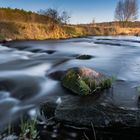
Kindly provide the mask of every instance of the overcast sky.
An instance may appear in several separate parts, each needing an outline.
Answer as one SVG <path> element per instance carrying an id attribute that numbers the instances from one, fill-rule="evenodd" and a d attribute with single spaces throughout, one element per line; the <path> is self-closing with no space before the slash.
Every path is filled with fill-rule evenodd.
<path id="1" fill-rule="evenodd" d="M 26 9 L 24 10 L 38 11 L 41 9 L 52 8 L 56 8 L 60 11 L 66 10 L 70 15 L 71 17 L 70 23 L 88 23 L 92 21 L 93 18 L 94 20 L 95 18 L 96 22 L 108 21 L 112 21 L 114 18 L 114 11 L 118 0 L 0 0 L 0 7 L 4 7 L 19 8 Z M 140 6 L 140 0 L 138 0 L 139 4 Z"/>

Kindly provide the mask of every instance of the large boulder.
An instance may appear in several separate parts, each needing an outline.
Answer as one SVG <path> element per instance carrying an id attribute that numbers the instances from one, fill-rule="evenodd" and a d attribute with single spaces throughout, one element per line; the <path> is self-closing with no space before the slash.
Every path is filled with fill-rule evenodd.
<path id="1" fill-rule="evenodd" d="M 110 88 L 111 84 L 111 79 L 98 72 L 96 72 L 96 71 L 89 68 L 83 67 L 79 68 L 72 68 L 68 70 L 62 79 L 62 85 L 67 89 L 79 95 L 88 95 L 96 93 L 107 88 Z"/>
<path id="2" fill-rule="evenodd" d="M 129 128 L 140 127 L 140 110 L 136 109 L 136 110 L 129 108 L 123 107 L 123 108 L 118 106 L 113 102 L 115 101 L 111 99 L 108 94 L 112 94 L 111 93 L 110 89 L 108 92 L 105 92 L 101 94 L 97 94 L 94 96 L 87 96 L 83 98 L 82 96 L 67 95 L 60 97 L 55 97 L 49 98 L 46 102 L 42 104 L 40 108 L 41 114 L 44 114 L 46 118 L 50 118 L 54 117 L 56 121 L 64 122 L 62 123 L 74 126 L 85 126 L 90 127 L 92 123 L 96 128 L 112 128 L 119 128 L 117 129 Z M 61 103 L 57 103 L 57 102 L 59 98 L 61 99 Z"/>
<path id="3" fill-rule="evenodd" d="M 84 98 L 83 98 L 80 96 L 72 96 L 72 95 L 64 99 L 62 99 L 62 103 L 56 108 L 55 112 L 55 116 L 56 120 L 57 120 L 68 123 L 73 125 L 86 126 L 91 126 L 92 122 L 94 126 L 99 128 L 104 127 L 116 127 L 120 128 L 127 127 L 140 127 L 140 111 L 138 110 L 136 110 L 124 109 L 115 105 L 113 101 L 109 98 L 107 98 L 107 94 L 103 94 L 103 98 L 102 96 L 97 97 L 93 96 L 87 96 Z"/>

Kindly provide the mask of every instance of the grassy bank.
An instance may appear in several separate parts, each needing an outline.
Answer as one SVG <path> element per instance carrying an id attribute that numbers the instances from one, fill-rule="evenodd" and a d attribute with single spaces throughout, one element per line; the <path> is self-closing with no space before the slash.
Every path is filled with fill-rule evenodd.
<path id="1" fill-rule="evenodd" d="M 49 24 L 29 23 L 21 22 L 15 22 L 3 21 L 1 22 L 0 23 L 0 40 L 4 40 L 5 38 L 9 38 L 13 40 L 26 39 L 36 39 L 40 40 L 47 39 L 53 39 L 68 38 L 81 36 L 92 35 L 114 35 L 117 33 L 115 28 L 106 28 L 92 27 L 74 26 L 62 25 L 64 26 L 57 24 L 53 25 Z M 126 31 L 125 29 L 124 31 Z"/>
<path id="2" fill-rule="evenodd" d="M 140 35 L 140 28 L 129 28 L 111 27 L 102 27 L 98 26 L 94 27 L 90 26 L 74 25 L 67 25 L 53 24 L 55 25 L 50 24 L 32 23 L 19 22 L 1 21 L 0 24 L 0 40 L 5 40 L 3 39 L 9 38 L 13 40 L 28 39 L 35 39 L 39 40 L 50 39 L 56 39 L 65 38 L 78 37 L 90 35 L 98 35 L 96 36 L 103 35 Z"/>
<path id="3" fill-rule="evenodd" d="M 59 39 L 63 38 L 64 39 L 66 38 L 79 37 L 91 35 L 101 36 L 106 35 L 140 35 L 140 22 L 129 22 L 128 26 L 129 27 L 125 28 L 123 26 L 118 23 L 114 22 L 98 23 L 88 24 L 72 25 L 64 24 L 46 15 L 43 15 L 29 11 L 20 10 L 20 9 L 0 8 L 0 41 L 10 39 L 14 40 L 29 39 L 43 40 L 46 39 Z"/>

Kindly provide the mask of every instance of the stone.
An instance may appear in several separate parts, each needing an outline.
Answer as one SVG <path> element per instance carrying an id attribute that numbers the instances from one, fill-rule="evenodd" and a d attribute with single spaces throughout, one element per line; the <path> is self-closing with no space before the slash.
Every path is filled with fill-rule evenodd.
<path id="1" fill-rule="evenodd" d="M 88 95 L 96 93 L 104 89 L 112 87 L 111 86 L 111 79 L 96 71 L 89 68 L 83 67 L 81 67 L 76 68 L 72 68 L 67 71 L 66 72 L 62 79 L 62 83 L 63 87 L 64 87 L 69 90 L 76 94 L 81 95 Z"/>
<path id="2" fill-rule="evenodd" d="M 85 60 L 87 60 L 93 58 L 93 56 L 89 55 L 80 55 L 76 57 L 76 59 Z"/>
<path id="3" fill-rule="evenodd" d="M 78 97 L 72 96 L 64 100 L 63 101 L 60 105 L 58 105 L 55 111 L 55 119 L 59 121 L 73 125 L 82 126 L 91 126 L 92 123 L 94 127 L 100 128 L 109 127 L 113 127 L 117 126 L 122 128 L 123 127 L 140 127 L 140 114 L 139 110 L 129 110 L 120 108 L 114 105 L 113 101 L 109 101 L 108 99 L 104 100 L 103 97 L 101 100 L 99 96 L 98 98 L 100 99 L 95 98 L 94 96 L 90 97 L 87 96 L 86 98 L 81 97 L 77 96 Z"/>
<path id="4" fill-rule="evenodd" d="M 127 127 L 128 128 L 140 127 L 140 110 L 134 110 L 122 108 L 116 105 L 115 104 L 112 99 L 108 97 L 107 93 L 102 93 L 104 94 L 96 94 L 96 96 L 88 96 L 82 97 L 84 96 L 67 95 L 60 97 L 62 102 L 59 104 L 55 103 L 58 98 L 59 97 L 52 97 L 54 98 L 48 100 L 43 104 L 41 106 L 41 112 L 47 117 L 45 118 L 50 118 L 54 117 L 56 121 L 61 122 L 64 124 L 68 124 L 74 126 L 83 127 L 81 126 L 87 127 L 91 127 L 92 123 L 94 127 L 99 128 L 120 128 L 122 129 Z"/>

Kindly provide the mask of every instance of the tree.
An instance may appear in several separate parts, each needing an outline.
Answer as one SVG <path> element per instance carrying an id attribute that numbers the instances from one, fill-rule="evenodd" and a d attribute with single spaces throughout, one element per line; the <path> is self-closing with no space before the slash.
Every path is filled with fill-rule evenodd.
<path id="1" fill-rule="evenodd" d="M 93 18 L 91 23 L 90 24 L 95 27 L 96 26 L 96 22 L 95 18 Z"/>
<path id="2" fill-rule="evenodd" d="M 123 22 L 134 21 L 138 19 L 138 7 L 137 0 L 119 0 L 116 7 L 115 12 L 115 20 Z"/>
<path id="3" fill-rule="evenodd" d="M 40 10 L 38 13 L 42 15 L 48 16 L 49 17 L 55 21 L 58 21 L 59 23 L 60 19 L 59 12 L 55 9 L 50 8 L 45 10 Z"/>
<path id="4" fill-rule="evenodd" d="M 68 13 L 69 12 L 63 11 L 60 18 L 61 18 L 61 22 L 67 24 L 69 21 L 70 17 Z"/>
<path id="5" fill-rule="evenodd" d="M 53 21 L 54 22 L 64 23 L 67 24 L 68 20 L 69 22 L 70 17 L 67 11 L 64 11 L 60 13 L 59 11 L 58 13 L 58 10 L 50 8 L 49 9 L 37 11 L 39 12 L 37 13 L 51 18 Z"/>
<path id="6" fill-rule="evenodd" d="M 124 21 L 124 17 L 123 14 L 124 10 L 123 12 L 124 8 L 124 4 L 123 1 L 120 0 L 117 4 L 115 11 L 115 19 L 119 21 Z"/>

